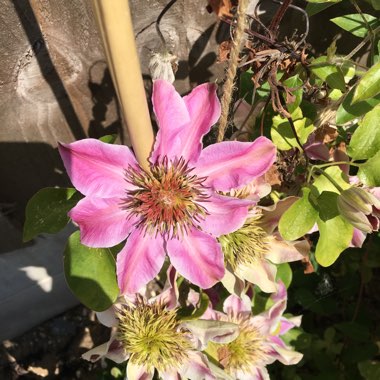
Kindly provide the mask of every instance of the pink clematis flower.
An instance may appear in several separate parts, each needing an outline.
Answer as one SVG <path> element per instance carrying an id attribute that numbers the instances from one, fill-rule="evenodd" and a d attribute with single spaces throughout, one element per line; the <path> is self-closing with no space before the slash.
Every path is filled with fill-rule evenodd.
<path id="1" fill-rule="evenodd" d="M 128 360 L 126 373 L 129 380 L 152 380 L 156 370 L 160 378 L 168 380 L 188 379 L 193 380 L 217 380 L 209 368 L 210 364 L 205 354 L 201 352 L 207 346 L 208 342 L 223 343 L 227 344 L 238 336 L 238 326 L 230 322 L 207 320 L 182 321 L 178 319 L 177 312 L 178 303 L 176 297 L 177 291 L 175 281 L 177 276 L 172 271 L 168 271 L 169 275 L 165 289 L 158 297 L 148 298 L 142 294 L 131 296 L 120 297 L 119 301 L 108 310 L 97 314 L 99 321 L 108 327 L 114 327 L 109 341 L 83 354 L 84 359 L 94 362 L 103 357 L 110 359 L 117 363 L 122 363 Z"/>
<path id="2" fill-rule="evenodd" d="M 242 227 L 235 231 L 229 234 L 220 236 L 218 239 L 222 245 L 222 249 L 225 255 L 226 267 L 226 271 L 222 282 L 228 291 L 239 296 L 245 287 L 244 281 L 247 281 L 260 287 L 262 291 L 272 293 L 277 291 L 276 277 L 278 264 L 297 261 L 306 258 L 310 249 L 309 243 L 304 239 L 296 241 L 287 241 L 282 238 L 277 230 L 278 223 L 282 215 L 294 202 L 298 198 L 294 197 L 290 197 L 279 201 L 275 205 L 268 207 L 255 206 L 250 212 L 248 218 Z"/>
<path id="3" fill-rule="evenodd" d="M 208 309 L 202 318 L 233 322 L 239 325 L 239 334 L 235 340 L 226 344 L 209 343 L 206 352 L 219 362 L 221 366 L 231 379 L 242 380 L 269 380 L 269 375 L 266 366 L 277 360 L 286 365 L 296 364 L 301 360 L 303 355 L 295 351 L 284 343 L 281 336 L 294 327 L 301 324 L 301 316 L 286 319 L 283 315 L 287 302 L 287 293 L 284 284 L 280 283 L 278 287 L 278 292 L 273 294 L 271 298 L 274 303 L 268 310 L 257 315 L 252 315 L 251 308 L 251 299 L 244 293 L 241 298 L 234 295 L 229 296 L 224 303 L 223 309 L 224 313 Z"/>
<path id="4" fill-rule="evenodd" d="M 224 276 L 223 252 L 215 237 L 234 231 L 243 225 L 252 201 L 232 198 L 218 194 L 244 185 L 265 173 L 275 160 L 275 147 L 271 141 L 263 137 L 251 142 L 225 142 L 214 144 L 202 149 L 202 138 L 217 121 L 220 115 L 220 104 L 216 94 L 216 86 L 212 84 L 200 85 L 182 99 L 171 84 L 162 80 L 156 80 L 153 89 L 153 104 L 159 128 L 154 147 L 150 157 L 150 172 L 143 170 L 138 164 L 131 150 L 125 146 L 106 144 L 94 139 L 87 139 L 68 144 L 60 144 L 59 150 L 72 183 L 85 197 L 68 213 L 73 221 L 79 225 L 82 243 L 91 247 L 111 247 L 127 239 L 126 244 L 117 257 L 117 269 L 118 283 L 122 293 L 134 293 L 156 276 L 163 264 L 166 254 L 170 257 L 171 262 L 181 275 L 202 288 L 209 288 Z"/>

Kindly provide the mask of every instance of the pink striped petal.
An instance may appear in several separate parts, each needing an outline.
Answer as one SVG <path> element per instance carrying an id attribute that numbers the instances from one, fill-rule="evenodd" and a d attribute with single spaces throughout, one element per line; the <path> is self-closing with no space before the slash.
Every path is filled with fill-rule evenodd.
<path id="1" fill-rule="evenodd" d="M 145 364 L 139 364 L 135 363 L 131 360 L 130 359 L 127 365 L 127 370 L 126 379 L 131 380 L 149 380 L 153 379 L 154 373 L 154 368 L 150 368 Z"/>
<path id="2" fill-rule="evenodd" d="M 234 295 L 231 295 L 225 299 L 223 306 L 223 311 L 227 314 L 236 315 L 240 313 L 246 313 L 251 314 L 251 306 L 252 306 L 250 298 L 246 295 L 242 294 L 241 298 Z"/>
<path id="3" fill-rule="evenodd" d="M 199 352 L 193 351 L 188 351 L 188 362 L 179 370 L 181 377 L 186 379 L 193 380 L 215 380 L 215 377 L 210 370 L 208 365 L 208 361 L 205 355 Z"/>
<path id="4" fill-rule="evenodd" d="M 181 149 L 181 153 L 183 157 L 191 162 L 194 162 L 198 159 L 202 149 L 202 137 L 209 132 L 211 128 L 219 119 L 221 111 L 220 103 L 216 93 L 217 86 L 215 84 L 207 83 L 198 86 L 188 95 L 183 98 L 189 113 L 191 121 L 182 128 L 179 134 L 182 144 Z"/>
<path id="5" fill-rule="evenodd" d="M 277 359 L 279 361 L 283 364 L 288 365 L 294 365 L 298 363 L 302 360 L 303 356 L 304 355 L 291 349 L 280 347 L 279 345 L 275 344 L 274 343 L 273 348 L 276 351 L 272 354 L 273 358 Z"/>
<path id="6" fill-rule="evenodd" d="M 290 242 L 279 239 L 272 235 L 268 237 L 270 250 L 267 252 L 266 257 L 267 259 L 276 264 L 296 261 L 304 259 L 307 255 L 310 249 L 309 243 L 305 240 L 293 242 Z"/>
<path id="7" fill-rule="evenodd" d="M 140 229 L 136 229 L 129 237 L 125 246 L 117 256 L 117 275 L 119 287 L 122 294 L 128 294 L 135 293 L 155 277 L 162 267 L 165 258 L 165 254 L 162 237 L 158 234 L 155 238 L 147 233 L 144 235 Z"/>
<path id="8" fill-rule="evenodd" d="M 200 227 L 205 231 L 215 236 L 225 235 L 242 227 L 248 215 L 248 208 L 255 203 L 253 201 L 224 196 L 214 193 L 208 198 L 206 202 L 200 203 L 205 207 L 209 214 L 205 218 L 199 222 Z"/>
<path id="9" fill-rule="evenodd" d="M 248 265 L 240 265 L 237 269 L 237 273 L 240 277 L 253 284 L 259 286 L 262 291 L 269 293 L 275 292 L 277 290 L 277 286 L 275 280 L 277 269 L 275 265 L 263 259 L 264 260 L 259 260 Z"/>
<path id="10" fill-rule="evenodd" d="M 79 225 L 80 230 L 81 242 L 85 245 L 96 248 L 111 247 L 116 245 L 126 239 L 133 228 L 135 221 L 134 217 L 128 218 L 129 214 L 120 207 L 120 198 L 98 198 L 86 197 L 78 202 L 78 203 L 68 214 L 73 221 Z"/>
<path id="11" fill-rule="evenodd" d="M 176 268 L 178 272 L 191 282 L 203 288 L 208 288 L 212 286 L 224 276 L 224 265 L 223 254 L 220 246 L 212 236 L 206 233 L 193 228 L 188 235 L 184 236 L 180 239 L 173 238 L 167 242 L 167 249 L 172 265 Z"/>
<path id="12" fill-rule="evenodd" d="M 268 139 L 264 137 L 260 137 L 253 142 L 245 142 L 231 141 L 210 145 L 203 150 L 197 163 L 196 171 L 198 175 L 207 177 L 205 184 L 219 191 L 228 191 L 231 189 L 240 187 L 247 184 L 254 179 L 264 174 L 271 166 L 274 163 L 276 155 L 276 149 L 273 143 Z"/>
<path id="13" fill-rule="evenodd" d="M 163 80 L 156 80 L 153 84 L 153 92 L 152 97 L 153 107 L 159 128 L 150 161 L 154 164 L 159 157 L 167 156 L 169 158 L 173 158 L 180 153 L 181 143 L 180 138 L 176 136 L 178 133 L 185 125 L 190 123 L 190 116 L 184 101 L 176 91 L 172 84 Z"/>
<path id="14" fill-rule="evenodd" d="M 130 165 L 134 166 L 137 165 L 136 159 L 128 147 L 120 145 L 107 144 L 95 139 L 85 139 L 69 144 L 64 144 L 60 143 L 58 148 L 66 169 L 71 181 L 75 188 L 85 195 L 103 198 L 123 196 L 128 185 L 127 184 L 124 177 L 124 170 Z"/>

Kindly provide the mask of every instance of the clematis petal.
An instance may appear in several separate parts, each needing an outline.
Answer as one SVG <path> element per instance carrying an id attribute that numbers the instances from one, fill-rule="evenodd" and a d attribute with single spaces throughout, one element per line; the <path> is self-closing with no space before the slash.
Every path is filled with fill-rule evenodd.
<path id="1" fill-rule="evenodd" d="M 244 290 L 245 286 L 245 282 L 236 275 L 231 267 L 229 263 L 228 262 L 225 269 L 225 273 L 224 277 L 220 281 L 230 294 L 233 294 L 239 297 L 242 293 Z"/>
<path id="2" fill-rule="evenodd" d="M 84 195 L 102 198 L 117 197 L 123 197 L 128 186 L 124 176 L 124 170 L 130 166 L 137 166 L 136 158 L 127 146 L 107 144 L 95 139 L 83 139 L 70 144 L 66 144 L 60 143 L 58 148 L 67 172 L 74 187 Z"/>
<path id="3" fill-rule="evenodd" d="M 245 294 L 241 294 L 241 298 L 234 295 L 231 295 L 225 299 L 223 306 L 223 311 L 228 314 L 235 315 L 239 313 L 246 313 L 250 314 L 251 312 L 251 301 L 249 297 Z"/>
<path id="4" fill-rule="evenodd" d="M 87 246 L 99 248 L 104 247 L 111 247 L 116 245 L 126 239 L 128 235 L 131 231 L 135 222 L 135 218 L 131 216 L 124 210 L 120 206 L 120 198 L 100 198 L 86 197 L 78 202 L 78 203 L 68 214 L 73 221 L 79 225 L 81 236 L 81 242 Z"/>
<path id="5" fill-rule="evenodd" d="M 208 361 L 205 355 L 199 352 L 189 351 L 188 354 L 188 362 L 179 370 L 181 377 L 186 379 L 193 380 L 215 380 L 215 376 L 211 372 L 208 366 Z"/>
<path id="6" fill-rule="evenodd" d="M 350 246 L 355 247 L 361 248 L 366 238 L 367 234 L 364 232 L 354 227 L 353 237 L 351 241 Z"/>
<path id="7" fill-rule="evenodd" d="M 269 374 L 266 368 L 264 367 L 258 367 L 258 366 L 254 364 L 252 365 L 251 365 L 250 369 L 246 371 L 239 370 L 237 374 L 237 378 L 240 380 L 270 380 Z"/>
<path id="8" fill-rule="evenodd" d="M 177 134 L 185 125 L 190 123 L 190 116 L 185 103 L 172 84 L 163 80 L 156 80 L 153 84 L 153 90 L 152 99 L 154 112 L 156 116 L 159 127 L 150 161 L 154 164 L 159 157 L 167 156 L 169 158 L 173 158 L 180 153 L 181 145 L 181 141 Z"/>
<path id="9" fill-rule="evenodd" d="M 268 139 L 264 137 L 260 137 L 253 142 L 245 142 L 229 141 L 211 145 L 207 147 L 202 151 L 197 164 L 196 172 L 201 176 L 207 177 L 205 184 L 219 191 L 228 191 L 231 189 L 240 187 L 247 184 L 267 171 L 275 161 L 276 149 L 273 143 Z"/>
<path id="10" fill-rule="evenodd" d="M 272 262 L 278 264 L 300 260 L 301 260 L 306 256 L 309 251 L 310 247 L 309 243 L 305 240 L 294 242 L 295 243 L 277 239 L 275 236 L 271 235 L 272 236 L 268 236 L 269 246 L 269 250 L 266 254 L 266 258 Z M 307 252 L 304 254 L 302 253 Z"/>
<path id="11" fill-rule="evenodd" d="M 207 83 L 198 86 L 188 95 L 183 98 L 190 116 L 191 122 L 185 125 L 180 131 L 179 136 L 182 142 L 181 151 L 181 155 L 190 162 L 194 162 L 198 159 L 202 149 L 202 139 L 204 135 L 208 133 L 212 125 L 216 123 L 220 117 L 221 109 L 220 103 L 216 94 L 217 87 L 215 84 Z"/>
<path id="12" fill-rule="evenodd" d="M 205 231 L 217 237 L 233 232 L 242 227 L 248 215 L 248 208 L 255 203 L 253 201 L 224 196 L 214 193 L 207 200 L 207 202 L 198 202 L 205 207 L 208 213 L 205 218 L 199 222 L 200 227 Z"/>
<path id="13" fill-rule="evenodd" d="M 126 379 L 131 380 L 149 380 L 153 379 L 154 373 L 154 368 L 150 368 L 149 369 L 147 365 L 142 365 L 135 363 L 131 360 L 128 363 L 127 368 Z"/>
<path id="14" fill-rule="evenodd" d="M 276 228 L 281 217 L 286 210 L 295 202 L 299 199 L 298 197 L 290 196 L 279 201 L 272 206 L 266 207 L 259 207 L 262 211 L 262 217 L 260 220 L 260 226 L 270 235 Z"/>
<path id="15" fill-rule="evenodd" d="M 100 312 L 96 312 L 96 315 L 99 322 L 105 326 L 110 327 L 116 326 L 118 325 L 118 321 L 115 314 L 115 309 L 113 304 L 111 307 L 104 311 Z"/>
<path id="16" fill-rule="evenodd" d="M 113 335 L 108 342 L 105 343 L 90 350 L 82 355 L 82 358 L 89 361 L 94 362 L 98 360 L 103 357 L 105 357 L 117 363 L 121 363 L 125 361 L 129 358 L 129 354 L 126 353 L 119 341 L 115 339 L 115 335 Z"/>
<path id="17" fill-rule="evenodd" d="M 170 380 L 181 380 L 181 378 L 177 370 L 170 370 L 163 372 L 159 372 L 159 375 L 161 379 Z"/>
<path id="18" fill-rule="evenodd" d="M 275 280 L 277 269 L 275 265 L 271 263 L 264 259 L 251 263 L 248 265 L 241 265 L 237 268 L 239 277 L 243 278 L 253 284 L 259 286 L 262 291 L 269 293 L 275 292 L 277 290 L 277 286 Z"/>
<path id="19" fill-rule="evenodd" d="M 197 340 L 197 349 L 202 350 L 206 348 L 209 341 L 217 343 L 229 343 L 235 339 L 236 339 L 239 334 L 239 326 L 235 323 L 213 320 L 200 319 L 196 320 L 185 322 L 181 324 L 182 327 L 191 331 Z"/>
<path id="20" fill-rule="evenodd" d="M 180 239 L 174 238 L 167 241 L 167 251 L 172 264 L 177 270 L 182 275 L 192 283 L 205 289 L 212 286 L 224 276 L 224 265 L 223 254 L 219 244 L 211 235 L 194 228 L 189 231 L 189 233 Z"/>
<path id="21" fill-rule="evenodd" d="M 158 234 L 155 238 L 147 233 L 144 235 L 140 229 L 136 229 L 129 237 L 125 246 L 117 256 L 117 277 L 120 290 L 122 294 L 129 294 L 138 292 L 140 288 L 145 285 L 157 275 L 163 264 L 165 258 L 165 254 L 162 237 Z"/>
<path id="22" fill-rule="evenodd" d="M 300 326 L 302 318 L 302 316 L 297 316 L 288 319 L 286 318 L 281 318 L 281 323 L 279 335 L 283 335 L 284 334 L 293 328 L 297 326 L 298 327 Z"/>
<path id="23" fill-rule="evenodd" d="M 278 360 L 282 363 L 286 365 L 293 365 L 298 363 L 302 360 L 303 356 L 304 355 L 296 351 L 294 351 L 285 347 L 281 347 L 277 344 L 273 344 L 273 348 L 275 352 L 273 353 L 273 357 Z"/>

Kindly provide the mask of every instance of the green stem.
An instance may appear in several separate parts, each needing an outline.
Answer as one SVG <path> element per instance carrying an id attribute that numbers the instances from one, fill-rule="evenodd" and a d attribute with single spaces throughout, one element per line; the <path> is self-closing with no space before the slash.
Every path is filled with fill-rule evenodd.
<path id="1" fill-rule="evenodd" d="M 336 162 L 332 162 L 324 164 L 317 165 L 313 165 L 313 167 L 318 168 L 322 168 L 326 167 L 340 165 L 344 165 L 342 164 L 353 166 L 360 167 L 361 164 L 354 163 L 347 161 L 338 161 Z"/>
<path id="2" fill-rule="evenodd" d="M 337 189 L 341 194 L 344 191 L 342 187 L 328 174 L 325 171 L 318 168 L 315 168 L 315 170 L 327 178 Z"/>
<path id="3" fill-rule="evenodd" d="M 356 0 L 351 0 L 351 2 L 356 10 L 360 15 L 363 20 L 364 24 L 365 24 L 367 29 L 368 29 L 368 35 L 371 42 L 371 49 L 370 54 L 371 64 L 373 64 L 373 60 L 375 51 L 374 52 L 375 46 L 374 47 L 375 38 L 375 34 L 371 26 L 363 13 L 361 9 L 357 3 Z"/>

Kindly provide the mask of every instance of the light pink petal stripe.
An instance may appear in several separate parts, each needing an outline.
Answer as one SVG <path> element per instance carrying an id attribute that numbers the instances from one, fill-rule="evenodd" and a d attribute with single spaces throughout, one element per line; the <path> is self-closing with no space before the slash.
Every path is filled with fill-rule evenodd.
<path id="1" fill-rule="evenodd" d="M 86 197 L 78 202 L 78 203 L 68 214 L 73 221 L 79 225 L 81 241 L 84 245 L 95 248 L 110 247 L 114 246 L 126 239 L 128 235 L 131 231 L 135 222 L 134 218 L 128 218 L 129 213 L 121 208 L 119 198 L 100 198 Z"/>
<path id="2" fill-rule="evenodd" d="M 159 128 L 150 161 L 154 164 L 159 157 L 167 156 L 169 158 L 173 158 L 177 155 L 180 154 L 181 142 L 180 138 L 176 136 L 181 129 L 187 124 L 190 123 L 190 116 L 184 101 L 176 91 L 172 84 L 163 80 L 156 80 L 153 84 L 153 92 L 152 97 L 153 107 Z"/>
<path id="3" fill-rule="evenodd" d="M 224 196 L 214 193 L 204 202 L 200 203 L 205 207 L 209 214 L 205 218 L 199 222 L 200 227 L 205 231 L 217 237 L 224 235 L 237 230 L 243 225 L 248 215 L 248 208 L 255 203 L 253 201 Z"/>
<path id="4" fill-rule="evenodd" d="M 198 86 L 188 95 L 183 98 L 190 116 L 190 123 L 187 123 L 180 131 L 178 135 L 181 141 L 181 153 L 183 157 L 191 162 L 195 162 L 198 159 L 202 149 L 202 139 L 204 135 L 208 133 L 211 128 L 219 119 L 221 110 L 219 99 L 217 98 L 216 91 L 217 87 L 215 84 L 207 83 Z"/>
<path id="5" fill-rule="evenodd" d="M 202 288 L 208 288 L 212 286 L 224 276 L 224 265 L 223 254 L 220 246 L 214 237 L 206 233 L 193 228 L 188 235 L 184 236 L 180 239 L 173 238 L 167 242 L 167 249 L 172 265 L 176 268 L 178 272 L 191 282 L 196 285 Z"/>
<path id="6" fill-rule="evenodd" d="M 303 255 L 297 248 L 298 245 L 300 250 L 301 249 L 308 251 L 310 247 L 306 240 L 302 241 L 297 244 L 278 239 L 274 235 L 268 236 L 269 242 L 269 250 L 266 255 L 267 259 L 276 264 L 296 261 L 301 260 L 307 256 Z"/>
<path id="7" fill-rule="evenodd" d="M 250 299 L 247 295 L 243 294 L 241 298 L 234 295 L 231 295 L 225 299 L 223 306 L 223 311 L 228 314 L 235 315 L 239 314 L 240 313 L 247 313 L 245 312 L 251 313 L 251 308 L 252 304 Z"/>
<path id="8" fill-rule="evenodd" d="M 129 237 L 125 246 L 117 256 L 117 275 L 119 287 L 122 294 L 128 294 L 135 293 L 156 276 L 162 267 L 165 256 L 162 237 L 159 235 L 155 237 L 148 234 L 143 234 L 140 229 L 136 229 Z"/>
<path id="9" fill-rule="evenodd" d="M 253 284 L 259 286 L 262 291 L 269 293 L 276 292 L 277 288 L 275 280 L 277 269 L 275 265 L 269 262 L 264 259 L 251 263 L 248 265 L 240 265 L 237 269 L 237 273 L 240 277 Z"/>
<path id="10" fill-rule="evenodd" d="M 208 361 L 205 355 L 199 352 L 193 351 L 188 351 L 188 361 L 179 371 L 182 377 L 186 379 L 193 380 L 216 380 L 215 376 L 211 372 L 208 366 Z"/>
<path id="11" fill-rule="evenodd" d="M 148 368 L 147 364 L 141 365 L 136 363 L 136 364 L 131 360 L 130 360 L 127 365 L 127 374 L 126 379 L 131 380 L 149 380 L 153 379 L 154 373 L 154 368 Z"/>
<path id="12" fill-rule="evenodd" d="M 198 175 L 207 177 L 205 184 L 219 191 L 227 191 L 247 184 L 267 171 L 275 161 L 276 149 L 273 143 L 268 139 L 264 137 L 260 137 L 253 142 L 243 142 L 231 141 L 214 144 L 207 147 L 203 150 L 197 163 L 196 171 Z"/>
<path id="13" fill-rule="evenodd" d="M 95 139 L 85 139 L 69 144 L 64 144 L 60 143 L 58 148 L 68 174 L 75 188 L 85 195 L 103 198 L 123 196 L 128 186 L 124 178 L 124 171 L 129 165 L 136 166 L 137 164 L 136 159 L 128 147 L 120 145 L 107 144 Z"/>

